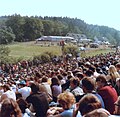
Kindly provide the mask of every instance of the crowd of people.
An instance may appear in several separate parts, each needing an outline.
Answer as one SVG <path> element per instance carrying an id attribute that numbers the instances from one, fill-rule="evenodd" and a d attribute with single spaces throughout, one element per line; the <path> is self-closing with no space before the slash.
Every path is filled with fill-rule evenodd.
<path id="1" fill-rule="evenodd" d="M 120 116 L 120 52 L 111 52 L 113 53 L 102 54 L 90 57 L 81 58 L 77 59 L 77 58 L 64 59 L 58 62 L 51 62 L 42 64 L 38 61 L 24 61 L 12 64 L 1 64 L 0 67 L 0 117 L 100 117 L 115 117 Z"/>

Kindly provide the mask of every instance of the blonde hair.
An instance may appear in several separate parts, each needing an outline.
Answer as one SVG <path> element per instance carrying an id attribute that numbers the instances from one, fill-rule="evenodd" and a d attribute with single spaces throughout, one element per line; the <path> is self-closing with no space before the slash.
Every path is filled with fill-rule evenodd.
<path id="1" fill-rule="evenodd" d="M 61 106 L 65 109 L 70 109 L 73 104 L 75 103 L 75 99 L 74 95 L 70 92 L 65 92 L 58 95 L 58 101 Z"/>
<path id="2" fill-rule="evenodd" d="M 117 71 L 116 67 L 114 65 L 110 65 L 109 69 L 109 73 L 112 79 L 120 78 L 120 76 L 118 72 Z"/>

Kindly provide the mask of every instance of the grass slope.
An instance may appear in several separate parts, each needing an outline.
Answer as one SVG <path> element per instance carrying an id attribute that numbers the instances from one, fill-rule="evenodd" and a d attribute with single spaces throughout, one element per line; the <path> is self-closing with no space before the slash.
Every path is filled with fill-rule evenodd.
<path id="1" fill-rule="evenodd" d="M 10 56 L 19 58 L 20 57 L 24 57 L 26 59 L 30 58 L 36 55 L 41 55 L 39 54 L 43 53 L 47 51 L 48 52 L 52 52 L 57 55 L 59 55 L 61 52 L 61 47 L 57 46 L 53 46 L 47 47 L 48 46 L 42 47 L 39 45 L 34 44 L 34 42 L 27 42 L 25 43 L 19 43 L 8 45 L 9 49 L 10 47 L 11 53 L 10 51 Z"/>
<path id="2" fill-rule="evenodd" d="M 59 46 L 52 46 L 48 47 L 48 46 L 43 47 L 40 45 L 35 44 L 35 42 L 26 42 L 22 43 L 17 43 L 9 45 L 7 46 L 10 48 L 11 52 L 10 51 L 10 56 L 15 57 L 17 58 L 22 57 L 25 59 L 27 59 L 31 58 L 36 55 L 41 55 L 39 54 L 43 53 L 47 51 L 48 52 L 52 52 L 56 55 L 60 55 L 62 54 L 61 49 L 61 47 Z M 97 54 L 103 53 L 107 53 L 113 51 L 115 51 L 108 48 L 107 49 L 105 48 L 101 48 L 99 49 L 91 49 L 86 51 L 85 53 L 81 52 L 81 56 L 83 57 L 86 56 L 93 56 Z"/>

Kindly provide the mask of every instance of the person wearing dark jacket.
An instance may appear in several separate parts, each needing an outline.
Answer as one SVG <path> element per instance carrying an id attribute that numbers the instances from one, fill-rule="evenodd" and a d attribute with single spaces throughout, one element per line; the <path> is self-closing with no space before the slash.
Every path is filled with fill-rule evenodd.
<path id="1" fill-rule="evenodd" d="M 48 103 L 46 94 L 42 92 L 39 92 L 39 85 L 34 83 L 31 83 L 30 88 L 31 86 L 31 92 L 30 96 L 27 97 L 26 101 L 31 104 L 32 104 L 34 110 L 36 114 L 35 116 L 38 117 L 46 117 L 46 114 L 49 107 L 49 104 Z"/>

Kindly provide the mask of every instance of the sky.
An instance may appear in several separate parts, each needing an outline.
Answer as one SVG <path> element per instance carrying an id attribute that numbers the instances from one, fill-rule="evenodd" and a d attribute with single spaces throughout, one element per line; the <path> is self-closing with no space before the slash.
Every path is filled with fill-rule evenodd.
<path id="1" fill-rule="evenodd" d="M 22 16 L 43 16 L 41 17 L 47 16 L 66 17 L 73 18 L 77 18 L 83 20 L 88 24 L 98 25 L 103 26 L 103 25 L 112 28 L 119 30 L 120 30 L 120 13 L 119 15 L 120 7 L 120 0 L 0 0 L 0 16 L 11 15 L 16 14 L 14 13 L 19 14 Z"/>

